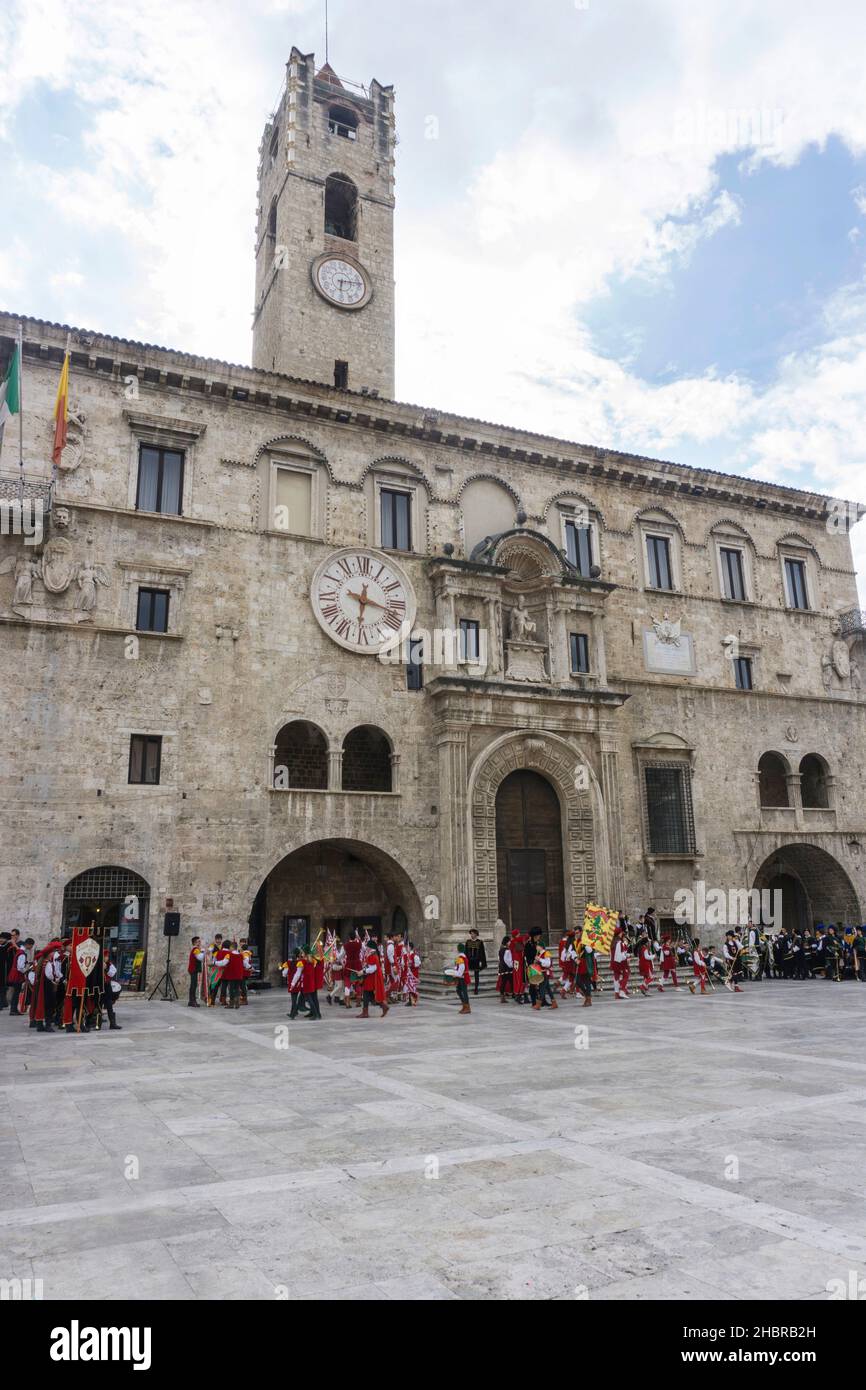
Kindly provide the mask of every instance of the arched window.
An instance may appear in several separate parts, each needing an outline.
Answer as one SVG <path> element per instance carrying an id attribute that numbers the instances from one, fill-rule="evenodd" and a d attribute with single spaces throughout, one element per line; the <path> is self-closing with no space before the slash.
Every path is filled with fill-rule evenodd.
<path id="1" fill-rule="evenodd" d="M 799 767 L 801 782 L 801 798 L 803 807 L 813 809 L 829 809 L 829 801 L 828 770 L 825 761 L 816 754 L 808 754 L 802 759 Z"/>
<path id="2" fill-rule="evenodd" d="M 364 791 L 391 792 L 392 785 L 391 745 L 386 735 L 378 728 L 365 725 L 353 729 L 346 737 L 343 744 L 342 773 L 342 787 L 344 791 Z"/>
<path id="3" fill-rule="evenodd" d="M 354 242 L 357 237 L 357 189 L 354 183 L 343 174 L 336 173 L 328 176 L 325 186 L 324 227 L 326 234 Z"/>
<path id="4" fill-rule="evenodd" d="M 277 737 L 274 754 L 274 789 L 285 790 L 290 788 L 324 790 L 328 787 L 328 752 L 326 738 L 320 729 L 309 721 L 298 720 L 283 726 Z"/>
<path id="5" fill-rule="evenodd" d="M 760 799 L 761 806 L 768 808 L 784 808 L 790 806 L 787 777 L 787 766 L 783 758 L 778 753 L 768 752 L 762 755 L 758 763 Z"/>
<path id="6" fill-rule="evenodd" d="M 354 111 L 346 107 L 335 105 L 330 107 L 328 115 L 328 127 L 331 134 L 348 139 L 357 140 L 358 118 Z"/>

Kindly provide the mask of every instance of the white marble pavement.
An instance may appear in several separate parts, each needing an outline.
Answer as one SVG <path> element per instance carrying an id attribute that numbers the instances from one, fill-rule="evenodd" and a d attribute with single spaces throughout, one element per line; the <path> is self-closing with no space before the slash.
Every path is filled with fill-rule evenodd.
<path id="1" fill-rule="evenodd" d="M 835 1280 L 866 1279 L 866 985 L 779 981 L 753 985 L 740 996 L 672 994 L 617 1004 L 605 997 L 590 1011 L 571 1004 L 541 1014 L 485 999 L 463 1018 L 449 1001 L 394 1008 L 385 1021 L 326 1008 L 323 1020 L 288 1023 L 283 992 L 262 996 L 237 1012 L 122 999 L 118 1014 L 124 1031 L 93 1036 L 40 1035 L 0 1015 L 0 1278 L 41 1279 L 44 1298 L 469 1299 L 823 1299 Z"/>

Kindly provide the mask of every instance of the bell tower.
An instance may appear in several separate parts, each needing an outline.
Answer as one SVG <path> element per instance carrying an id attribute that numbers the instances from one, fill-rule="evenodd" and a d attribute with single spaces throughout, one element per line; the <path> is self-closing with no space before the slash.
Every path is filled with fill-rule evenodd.
<path id="1" fill-rule="evenodd" d="M 254 367 L 391 398 L 394 393 L 394 308 L 393 241 L 395 124 L 393 90 L 373 80 L 368 90 L 340 80 L 327 62 L 317 73 L 314 56 L 291 49 L 286 84 L 276 115 L 266 124 L 259 152 L 253 360 Z"/>

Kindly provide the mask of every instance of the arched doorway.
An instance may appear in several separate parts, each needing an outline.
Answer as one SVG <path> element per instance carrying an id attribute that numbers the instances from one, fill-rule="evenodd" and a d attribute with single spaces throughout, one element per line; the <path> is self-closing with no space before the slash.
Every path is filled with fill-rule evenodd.
<path id="1" fill-rule="evenodd" d="M 513 929 L 526 932 L 538 927 L 547 935 L 559 936 L 565 928 L 561 816 L 558 796 L 550 782 L 536 771 L 521 769 L 511 773 L 501 782 L 496 795 L 496 843 L 499 916 Z"/>
<path id="2" fill-rule="evenodd" d="M 862 921 L 856 892 L 846 872 L 833 856 L 819 846 L 799 843 L 782 845 L 764 860 L 757 872 L 753 887 L 759 890 L 781 893 L 782 925 L 797 930 L 810 929 L 818 922 L 829 923 L 858 924 Z"/>
<path id="3" fill-rule="evenodd" d="M 150 890 L 147 882 L 135 872 L 119 866 L 99 866 L 81 873 L 66 884 L 63 901 L 63 935 L 71 934 L 73 927 L 95 927 L 103 943 L 114 950 L 119 980 L 131 988 L 144 988 L 144 953 L 146 946 Z"/>
<path id="4" fill-rule="evenodd" d="M 263 977 L 274 977 L 282 960 L 296 947 L 312 944 L 330 930 L 345 940 L 356 926 L 382 937 L 393 930 L 406 930 L 418 946 L 423 945 L 423 916 L 420 897 L 406 870 L 389 854 L 365 842 L 337 838 L 315 841 L 293 851 L 276 864 L 257 890 L 249 920 L 249 934 L 261 962 Z"/>

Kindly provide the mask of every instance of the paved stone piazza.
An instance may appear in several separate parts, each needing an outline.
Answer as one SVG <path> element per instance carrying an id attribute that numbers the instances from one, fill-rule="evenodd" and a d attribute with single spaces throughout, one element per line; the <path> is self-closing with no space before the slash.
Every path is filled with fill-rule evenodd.
<path id="1" fill-rule="evenodd" d="M 570 1003 L 544 1015 L 483 999 L 466 1018 L 445 1000 L 361 1022 L 334 1006 L 319 1025 L 304 1020 L 288 1026 L 288 1046 L 275 1046 L 275 1031 L 287 1026 L 285 994 L 274 991 L 236 1012 L 121 999 L 122 1036 L 44 1036 L 3 1015 L 1 1277 L 42 1278 L 44 1299 L 575 1299 L 764 1300 L 826 1299 L 828 1282 L 866 1274 L 866 1205 L 861 1174 L 866 1111 L 866 992 L 856 983 L 756 983 L 738 996 L 674 994 L 617 1004 L 603 995 L 590 1013 Z M 575 1048 L 575 1028 L 589 1025 L 588 1048 Z"/>

